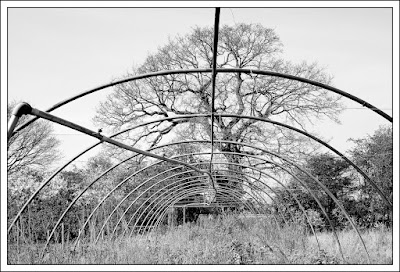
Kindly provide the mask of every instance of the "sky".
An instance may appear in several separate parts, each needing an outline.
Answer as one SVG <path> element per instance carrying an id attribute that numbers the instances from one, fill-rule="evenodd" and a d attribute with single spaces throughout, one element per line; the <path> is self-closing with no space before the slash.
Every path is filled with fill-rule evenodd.
<path id="1" fill-rule="evenodd" d="M 8 101 L 25 101 L 43 111 L 58 102 L 86 90 L 109 82 L 127 74 L 135 64 L 140 65 L 147 55 L 166 43 L 169 37 L 187 33 L 195 26 L 213 26 L 215 9 L 211 8 L 9 8 L 8 12 Z M 316 62 L 334 77 L 333 86 L 357 96 L 392 115 L 392 12 L 390 8 L 221 8 L 220 24 L 257 23 L 275 29 L 284 46 L 283 58 L 294 62 Z M 345 151 L 352 147 L 349 138 L 360 138 L 372 133 L 382 125 L 389 124 L 386 120 L 355 103 L 344 98 L 347 108 L 340 117 L 341 124 L 337 125 L 330 122 L 318 123 L 313 130 L 340 150 Z M 86 97 L 54 111 L 53 114 L 97 131 L 92 121 L 96 108 L 101 100 L 113 90 L 111 88 Z M 55 124 L 55 133 L 62 143 L 61 148 L 64 162 L 97 140 Z"/>

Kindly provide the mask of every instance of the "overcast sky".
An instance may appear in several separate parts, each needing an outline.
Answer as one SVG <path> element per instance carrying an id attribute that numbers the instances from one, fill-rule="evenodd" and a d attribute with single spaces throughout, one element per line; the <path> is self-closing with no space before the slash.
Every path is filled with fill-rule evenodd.
<path id="1" fill-rule="evenodd" d="M 10 8 L 8 12 L 8 100 L 18 100 L 30 102 L 33 107 L 44 110 L 56 103 L 83 91 L 109 82 L 127 73 L 134 64 L 141 64 L 148 53 L 155 52 L 158 46 L 165 44 L 169 36 L 188 33 L 194 26 L 212 26 L 215 12 L 214 8 L 119 8 L 109 9 L 87 8 Z M 220 24 L 257 23 L 275 29 L 284 46 L 283 56 L 288 60 L 295 62 L 318 62 L 330 74 L 334 77 L 333 86 L 364 99 L 392 116 L 392 10 L 388 8 L 221 8 Z M 346 109 L 340 117 L 341 124 L 323 123 L 315 127 L 316 131 L 341 151 L 345 151 L 352 146 L 347 140 L 351 138 L 360 138 L 372 133 L 381 125 L 389 124 L 385 119 L 346 99 Z M 88 96 L 52 112 L 56 115 L 94 130 L 98 130 L 91 121 L 95 113 L 95 109 L 101 99 L 113 89 L 109 89 L 100 93 Z M 60 148 L 66 161 L 96 140 L 55 124 L 55 131 L 62 144 Z"/>

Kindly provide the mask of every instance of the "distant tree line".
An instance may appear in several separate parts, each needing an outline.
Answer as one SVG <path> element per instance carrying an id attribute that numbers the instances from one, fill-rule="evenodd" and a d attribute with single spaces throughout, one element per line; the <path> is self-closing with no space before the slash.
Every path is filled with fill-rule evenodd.
<path id="1" fill-rule="evenodd" d="M 310 156 L 302 166 L 307 170 L 329 189 L 332 193 L 342 204 L 350 216 L 358 226 L 366 228 L 372 227 L 377 224 L 383 224 L 390 227 L 392 223 L 392 210 L 388 207 L 374 188 L 345 161 L 328 153 Z M 374 134 L 363 139 L 353 140 L 355 146 L 350 152 L 351 158 L 380 188 L 389 200 L 393 201 L 393 149 L 392 126 L 379 128 Z M 316 228 L 322 230 L 329 229 L 328 221 L 323 215 L 317 203 L 312 196 L 298 181 L 293 178 L 289 181 L 288 188 L 297 198 L 304 207 Z M 310 178 L 298 169 L 294 175 L 307 183 L 319 200 L 336 228 L 341 229 L 348 227 L 349 222 L 330 197 Z M 278 203 L 284 203 L 294 212 L 300 215 L 301 209 L 288 191 L 277 188 L 278 192 L 276 199 L 278 204 L 274 205 L 275 209 L 281 211 L 290 219 L 287 207 Z"/>

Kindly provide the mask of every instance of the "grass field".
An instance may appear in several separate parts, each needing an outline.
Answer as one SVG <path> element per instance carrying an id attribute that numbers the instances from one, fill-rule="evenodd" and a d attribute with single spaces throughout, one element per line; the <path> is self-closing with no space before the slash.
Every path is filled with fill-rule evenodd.
<path id="1" fill-rule="evenodd" d="M 71 251 L 71 244 L 62 249 L 61 245 L 52 245 L 43 260 L 39 258 L 39 254 L 43 247 L 34 245 L 9 246 L 8 259 L 8 264 L 369 264 L 360 241 L 353 231 L 343 231 L 338 233 L 345 260 L 341 258 L 337 245 L 331 233 L 318 233 L 321 249 L 318 249 L 315 237 L 306 233 L 300 225 L 278 228 L 270 220 L 255 218 L 241 218 L 231 215 L 227 215 L 217 219 L 208 219 L 204 218 L 196 224 L 187 224 L 154 233 L 146 234 L 142 236 L 119 238 L 114 241 L 101 241 L 97 244 L 91 243 L 81 243 L 75 251 Z M 392 231 L 384 227 L 379 227 L 361 232 L 370 255 L 371 263 L 376 264 L 392 264 Z"/>

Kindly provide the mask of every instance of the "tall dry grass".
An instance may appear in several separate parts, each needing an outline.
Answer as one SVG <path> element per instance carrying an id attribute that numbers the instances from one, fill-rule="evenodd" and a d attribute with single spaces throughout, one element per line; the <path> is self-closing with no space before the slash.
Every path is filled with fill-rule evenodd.
<path id="1" fill-rule="evenodd" d="M 25 245 L 18 248 L 14 245 L 8 245 L 8 264 L 154 264 L 368 264 L 366 256 L 356 235 L 350 231 L 343 231 L 339 233 L 339 237 L 346 261 L 342 260 L 333 237 L 331 233 L 319 233 L 318 235 L 322 250 L 318 249 L 315 239 L 307 233 L 301 225 L 291 225 L 279 227 L 267 218 L 253 218 L 239 217 L 235 215 L 225 215 L 218 218 L 212 219 L 203 218 L 196 224 L 187 224 L 172 228 L 166 231 L 149 233 L 142 236 L 128 237 L 120 237 L 113 241 L 104 240 L 96 244 L 92 243 L 81 243 L 75 251 L 71 251 L 69 245 L 63 249 L 60 245 L 51 245 L 43 260 L 38 257 L 43 245 Z M 392 264 L 392 231 L 383 227 L 373 229 L 365 231 L 362 234 L 373 264 Z"/>

